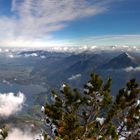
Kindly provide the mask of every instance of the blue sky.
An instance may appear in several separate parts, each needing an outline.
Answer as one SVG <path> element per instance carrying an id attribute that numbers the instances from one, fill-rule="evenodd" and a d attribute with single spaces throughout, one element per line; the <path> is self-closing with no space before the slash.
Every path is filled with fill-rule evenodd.
<path id="1" fill-rule="evenodd" d="M 35 46 L 40 45 L 44 46 L 59 45 L 73 45 L 77 46 L 86 45 L 92 46 L 93 45 L 133 45 L 140 46 L 140 7 L 140 0 L 60 0 L 37 0 L 39 1 L 31 0 L 0 0 L 0 24 L 1 28 L 0 33 L 0 39 L 1 43 L 0 46 Z"/>
<path id="2" fill-rule="evenodd" d="M 56 33 L 56 36 L 60 34 L 62 35 L 59 37 L 63 37 L 66 35 L 71 38 L 74 38 L 78 36 L 84 36 L 105 35 L 109 35 L 116 34 L 114 35 L 127 34 L 139 34 L 140 32 L 140 27 L 139 29 L 140 21 L 140 1 L 138 0 L 127 0 L 115 4 L 113 3 L 110 7 L 108 12 L 102 13 L 98 15 L 75 21 L 71 22 L 71 25 L 63 30 L 60 31 Z"/>

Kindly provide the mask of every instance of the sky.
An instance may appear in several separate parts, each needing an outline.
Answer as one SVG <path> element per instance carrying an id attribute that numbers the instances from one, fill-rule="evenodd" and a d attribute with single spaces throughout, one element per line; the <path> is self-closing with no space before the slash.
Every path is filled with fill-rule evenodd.
<path id="1" fill-rule="evenodd" d="M 140 0 L 0 0 L 0 47 L 36 47 L 59 46 L 85 46 L 83 45 L 92 46 L 98 46 L 119 45 L 140 46 L 140 7 Z"/>

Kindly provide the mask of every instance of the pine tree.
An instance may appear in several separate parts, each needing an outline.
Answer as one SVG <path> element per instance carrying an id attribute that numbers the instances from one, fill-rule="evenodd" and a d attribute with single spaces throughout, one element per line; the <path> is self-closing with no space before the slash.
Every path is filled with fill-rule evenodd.
<path id="1" fill-rule="evenodd" d="M 127 84 L 125 88 L 119 90 L 119 91 L 114 100 L 111 95 L 111 88 L 112 82 L 111 77 L 104 83 L 101 77 L 95 74 L 91 74 L 91 78 L 84 86 L 83 91 L 79 91 L 76 89 L 71 89 L 69 85 L 63 84 L 61 88 L 59 93 L 52 91 L 52 96 L 51 98 L 52 102 L 47 102 L 45 106 L 42 106 L 41 110 L 44 114 L 43 117 L 44 127 L 42 127 L 44 131 L 40 136 L 40 140 L 52 140 L 50 139 L 59 140 L 117 140 L 121 139 L 126 140 L 140 140 L 140 102 L 139 97 L 140 89 L 135 79 L 130 80 Z M 0 131 L 0 140 L 4 140 L 8 135 L 6 127 L 3 127 Z"/>
<path id="2" fill-rule="evenodd" d="M 83 92 L 79 91 L 76 89 L 71 89 L 68 85 L 64 84 L 62 86 L 59 93 L 52 91 L 52 103 L 47 102 L 44 108 L 43 106 L 43 111 L 45 115 L 45 125 L 47 125 L 47 129 L 44 133 L 46 140 L 50 139 L 54 139 L 59 140 L 59 139 L 68 140 L 117 140 L 123 138 L 129 140 L 133 139 L 134 140 L 140 140 L 140 102 L 138 99 L 140 91 L 139 86 L 134 78 L 127 83 L 126 88 L 120 89 L 115 99 L 114 100 L 110 94 L 111 92 L 112 79 L 110 78 L 104 83 L 101 77 L 95 74 L 91 74 L 91 78 L 84 86 Z"/>

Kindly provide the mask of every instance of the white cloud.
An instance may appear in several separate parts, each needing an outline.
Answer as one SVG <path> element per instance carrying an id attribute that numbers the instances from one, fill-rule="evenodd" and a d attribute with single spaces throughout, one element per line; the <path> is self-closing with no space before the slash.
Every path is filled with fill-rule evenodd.
<path id="1" fill-rule="evenodd" d="M 8 131 L 8 138 L 7 136 L 6 140 L 34 140 L 39 139 L 39 137 L 39 135 L 31 133 L 31 131 L 30 130 L 26 131 L 28 130 L 24 131 L 23 131 L 17 128 L 13 128 L 9 133 Z M 40 140 L 44 140 L 42 139 L 40 139 Z"/>
<path id="2" fill-rule="evenodd" d="M 14 114 L 22 109 L 24 101 L 25 101 L 25 97 L 23 93 L 19 92 L 16 96 L 14 93 L 0 93 L 0 116 L 5 116 L 7 117 Z"/>
<path id="3" fill-rule="evenodd" d="M 1 15 L 0 18 L 0 28 L 1 26 L 0 35 L 0 39 L 3 40 L 8 37 L 8 40 L 23 40 L 25 39 L 30 40 L 38 38 L 45 38 L 50 36 L 51 38 L 51 33 L 55 31 L 60 30 L 68 26 L 70 21 L 76 20 L 80 18 L 96 15 L 105 11 L 108 9 L 108 3 L 113 0 L 106 0 L 106 2 L 103 0 L 98 1 L 96 0 L 89 1 L 85 0 L 59 0 L 61 1 L 55 0 L 12 0 L 11 12 L 11 16 Z"/>
<path id="4" fill-rule="evenodd" d="M 29 45 L 25 45 L 23 42 L 24 45 L 19 45 L 21 44 L 17 45 L 21 47 L 14 47 L 7 49 L 7 46 L 6 48 L 2 48 L 0 49 L 0 53 L 8 53 L 6 54 L 10 57 L 12 57 L 13 54 L 14 57 L 18 57 L 16 56 L 16 52 L 26 51 L 30 51 L 41 50 L 52 52 L 75 52 L 73 53 L 89 52 L 100 53 L 102 51 L 107 51 L 111 52 L 115 51 L 124 52 L 135 52 L 140 53 L 140 46 L 126 45 L 116 45 L 106 46 L 96 45 L 98 46 L 92 45 L 80 45 L 68 44 L 68 42 L 64 41 L 63 42 L 63 43 L 58 42 L 58 43 L 51 42 L 50 44 L 43 42 L 35 42 L 34 40 L 34 43 Z M 31 54 L 31 55 L 27 54 L 26 56 L 32 56 L 30 55 L 38 56 L 35 54 Z M 46 58 L 43 56 L 41 56 L 41 58 Z M 8 47 L 10 47 L 9 44 Z M 9 56 L 10 54 L 11 56 Z"/>

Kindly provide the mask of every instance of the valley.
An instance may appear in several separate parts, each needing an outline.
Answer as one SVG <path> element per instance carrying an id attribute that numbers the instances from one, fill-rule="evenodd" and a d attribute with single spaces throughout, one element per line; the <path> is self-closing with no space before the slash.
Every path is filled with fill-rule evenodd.
<path id="1" fill-rule="evenodd" d="M 61 85 L 65 83 L 69 84 L 70 86 L 79 88 L 81 91 L 84 84 L 88 79 L 91 73 L 96 73 L 102 76 L 103 80 L 107 80 L 108 76 L 112 78 L 113 82 L 111 94 L 115 96 L 120 88 L 124 87 L 127 81 L 136 76 L 137 81 L 140 82 L 140 54 L 135 52 L 123 51 L 113 51 L 111 52 L 107 51 L 101 52 L 103 51 L 85 51 L 77 53 L 73 52 L 50 52 L 46 50 L 17 50 L 13 52 L 9 50 L 8 53 L 4 51 L 0 53 L 0 94 L 12 92 L 16 94 L 20 91 L 20 92 L 24 93 L 26 100 L 22 110 L 16 114 L 11 116 L 9 119 L 4 121 L 11 122 L 10 120 L 12 119 L 12 122 L 19 122 L 22 127 L 21 122 L 25 122 L 25 120 L 31 124 L 33 123 L 38 124 L 39 117 L 41 112 L 39 111 L 41 106 L 45 104 L 46 100 L 51 101 L 50 92 L 52 89 L 59 90 Z M 19 124 L 17 123 L 17 124 L 19 128 Z"/>

